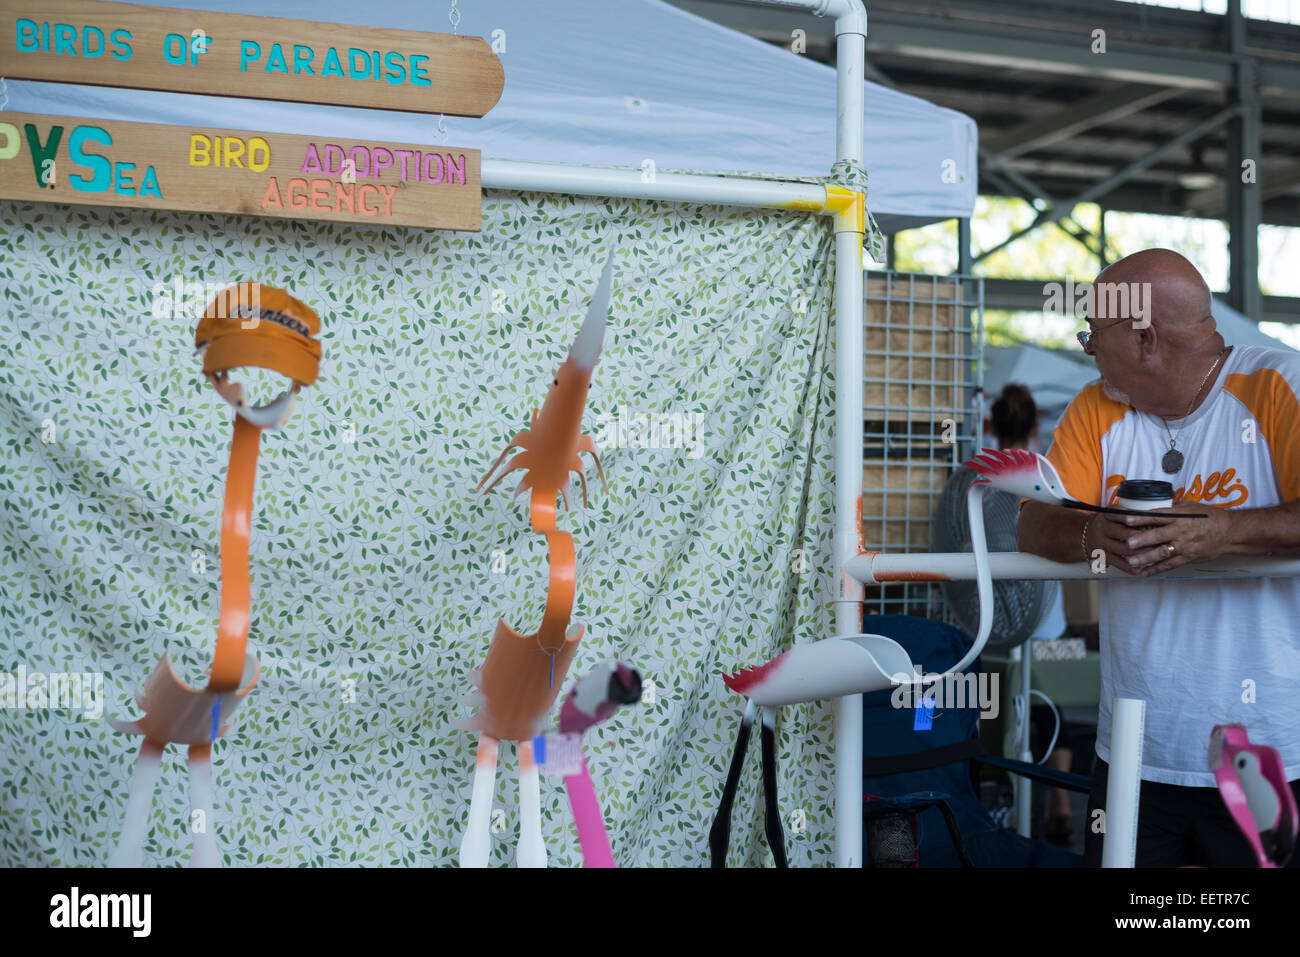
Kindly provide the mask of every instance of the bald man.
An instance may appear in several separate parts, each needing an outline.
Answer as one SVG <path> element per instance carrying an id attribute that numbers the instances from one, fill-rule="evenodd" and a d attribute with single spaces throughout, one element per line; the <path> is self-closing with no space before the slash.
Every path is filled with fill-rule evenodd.
<path id="1" fill-rule="evenodd" d="M 1300 555 L 1300 355 L 1257 347 L 1227 347 L 1210 312 L 1210 290 L 1193 264 L 1172 250 L 1149 249 L 1124 258 L 1099 274 L 1082 343 L 1102 377 L 1075 397 L 1057 429 L 1049 456 L 1072 496 L 1093 504 L 1114 504 L 1118 485 L 1126 479 L 1166 480 L 1173 484 L 1175 507 L 1138 517 L 1087 513 L 1026 501 L 1017 524 L 1021 549 L 1061 562 L 1091 561 L 1099 548 L 1109 564 L 1139 579 L 1225 555 Z M 1206 759 L 1214 724 L 1244 723 L 1252 741 L 1279 749 L 1288 779 L 1300 797 L 1300 577 L 1283 579 L 1107 582 L 1100 590 L 1101 699 L 1085 859 L 1099 866 L 1102 836 L 1093 833 L 1094 809 L 1104 807 L 1113 697 L 1146 700 L 1137 866 L 1254 866 L 1254 855 L 1226 811 Z M 1209 518 L 1178 518 L 1179 512 L 1207 513 Z"/>

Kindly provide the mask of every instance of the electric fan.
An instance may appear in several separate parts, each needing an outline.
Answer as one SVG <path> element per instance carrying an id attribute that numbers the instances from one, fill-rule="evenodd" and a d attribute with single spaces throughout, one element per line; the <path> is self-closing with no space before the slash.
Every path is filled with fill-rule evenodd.
<path id="1" fill-rule="evenodd" d="M 987 646 L 1003 653 L 1031 637 L 1040 620 L 1056 600 L 1060 584 L 1054 581 L 1001 580 L 993 582 L 994 618 Z M 980 475 L 966 466 L 959 466 L 942 491 L 932 522 L 931 551 L 938 553 L 972 552 L 966 493 Z M 1019 509 L 1019 497 L 1003 491 L 990 489 L 983 494 L 984 523 L 989 552 L 1018 551 L 1016 527 Z M 943 594 L 960 626 L 973 635 L 979 624 L 979 601 L 976 581 L 945 581 L 940 583 Z"/>

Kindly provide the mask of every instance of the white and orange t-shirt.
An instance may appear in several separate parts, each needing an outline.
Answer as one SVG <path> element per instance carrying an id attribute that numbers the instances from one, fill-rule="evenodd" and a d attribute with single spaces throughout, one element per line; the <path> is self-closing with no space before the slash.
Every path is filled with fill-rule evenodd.
<path id="1" fill-rule="evenodd" d="M 1300 779 L 1300 578 L 1294 578 L 1157 582 L 1147 579 L 1103 583 L 1100 593 L 1101 695 L 1096 753 L 1108 762 L 1113 697 L 1129 697 L 1147 701 L 1142 779 L 1183 786 L 1216 786 L 1206 760 L 1213 725 L 1241 722 L 1253 741 L 1279 750 L 1288 780 Z M 1264 508 L 1300 498 L 1300 354 L 1238 345 L 1226 356 L 1203 404 L 1182 423 L 1170 423 L 1185 461 L 1178 474 L 1167 475 L 1159 464 L 1170 443 L 1162 419 L 1107 398 L 1099 381 L 1084 388 L 1065 412 L 1048 455 L 1072 497 L 1093 504 L 1113 504 L 1119 484 L 1127 478 L 1169 480 L 1175 489 L 1175 505 L 1199 504 L 1225 508 Z"/>

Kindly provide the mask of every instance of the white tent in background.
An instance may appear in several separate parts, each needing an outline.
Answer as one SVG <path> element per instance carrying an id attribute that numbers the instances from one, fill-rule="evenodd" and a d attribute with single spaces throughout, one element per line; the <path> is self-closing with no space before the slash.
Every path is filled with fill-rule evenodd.
<path id="1" fill-rule="evenodd" d="M 1083 387 L 1098 378 L 1094 361 L 1079 349 L 1055 350 L 1032 345 L 1010 347 L 986 347 L 984 384 L 986 416 L 1005 383 L 1013 382 L 1024 385 L 1031 391 L 1040 410 L 1039 451 L 1045 451 L 1050 443 L 1052 433 L 1069 403 Z M 1255 345 L 1287 351 L 1297 351 L 1287 344 L 1260 331 L 1257 324 L 1218 299 L 1213 299 L 1211 308 L 1218 327 L 1228 345 Z"/>
<path id="2" fill-rule="evenodd" d="M 429 144 L 445 143 L 481 150 L 485 159 L 640 167 L 649 160 L 657 170 L 740 171 L 791 176 L 826 176 L 834 160 L 836 89 L 835 69 L 654 0 L 476 0 L 462 5 L 458 33 L 492 38 L 495 30 L 504 44 L 505 89 L 499 104 L 483 119 L 446 117 L 444 137 L 438 133 L 438 117 L 419 114 L 46 83 L 9 81 L 10 111 Z M 864 136 L 869 208 L 885 232 L 971 214 L 976 192 L 976 126 L 969 117 L 882 86 L 867 82 Z M 165 6 L 450 33 L 447 0 L 166 0 Z M 941 172 L 949 159 L 957 181 L 946 184 Z M 806 24 L 803 14 L 791 14 L 791 28 Z"/>
<path id="3" fill-rule="evenodd" d="M 1212 299 L 1212 313 L 1216 321 L 1218 329 L 1223 335 L 1228 345 L 1256 345 L 1288 351 L 1297 351 L 1285 342 L 1268 335 L 1260 330 L 1257 323 L 1218 299 Z"/>
<path id="4" fill-rule="evenodd" d="M 1015 346 L 986 346 L 984 379 L 985 415 L 990 414 L 992 405 L 1007 382 L 1027 386 L 1040 410 L 1040 450 L 1046 450 L 1051 431 L 1074 396 L 1087 384 L 1097 378 L 1097 371 L 1091 359 L 1080 350 L 1059 350 L 1027 344 Z"/>

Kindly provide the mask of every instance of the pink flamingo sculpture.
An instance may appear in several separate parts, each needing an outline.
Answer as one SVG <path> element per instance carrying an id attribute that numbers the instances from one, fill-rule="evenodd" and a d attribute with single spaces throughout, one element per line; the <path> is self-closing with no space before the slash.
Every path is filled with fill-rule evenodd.
<path id="1" fill-rule="evenodd" d="M 612 717 L 619 707 L 639 701 L 642 693 L 641 677 L 638 671 L 621 662 L 611 660 L 577 681 L 561 706 L 559 726 L 560 735 L 573 743 L 578 757 L 578 769 L 564 775 L 564 781 L 586 868 L 616 868 L 605 822 L 585 758 L 581 737 L 586 730 Z M 548 735 L 534 739 L 535 752 L 546 754 Z"/>
<path id="2" fill-rule="evenodd" d="M 1220 793 L 1232 817 L 1251 846 L 1261 868 L 1276 868 L 1285 866 L 1295 850 L 1300 827 L 1300 814 L 1279 753 L 1275 748 L 1250 742 L 1245 726 L 1239 724 L 1217 725 L 1212 731 L 1209 752 L 1209 767 L 1214 772 Z"/>

